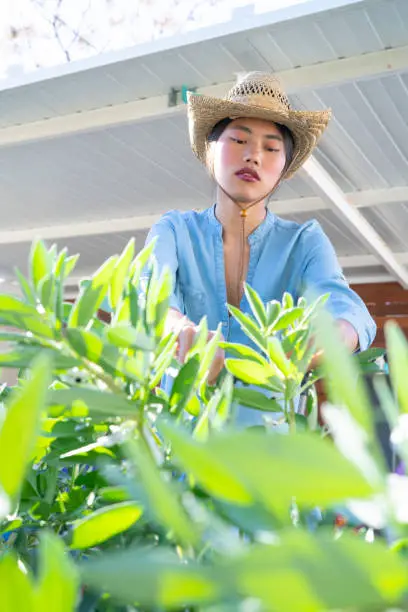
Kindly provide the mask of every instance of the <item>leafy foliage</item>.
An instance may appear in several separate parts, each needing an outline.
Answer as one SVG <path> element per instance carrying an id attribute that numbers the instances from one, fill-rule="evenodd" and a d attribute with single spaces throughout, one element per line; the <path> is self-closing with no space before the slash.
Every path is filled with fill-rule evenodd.
<path id="1" fill-rule="evenodd" d="M 323 313 L 324 296 L 312 304 L 285 294 L 281 302 L 264 303 L 251 287 L 244 287 L 251 314 L 229 308 L 248 337 L 248 345 L 221 342 L 227 353 L 226 368 L 215 386 L 208 385 L 208 369 L 220 339 L 220 330 L 209 344 L 205 319 L 184 365 L 176 361 L 177 336 L 162 334 L 173 283 L 166 269 L 159 275 L 149 247 L 136 256 L 132 240 L 121 255 L 112 257 L 82 286 L 75 304 L 63 303 L 63 287 L 78 258 L 36 242 L 32 247 L 28 279 L 18 272 L 23 298 L 0 295 L 0 336 L 9 348 L 0 356 L 3 367 L 22 367 L 17 387 L 1 390 L 2 414 L 0 437 L 0 607 L 3 612 L 48 610 L 50 600 L 56 612 L 174 610 L 233 611 L 251 602 L 256 610 L 309 611 L 328 609 L 379 610 L 407 604 L 408 579 L 406 554 L 408 514 L 406 477 L 388 474 L 376 435 L 373 407 L 361 373 L 375 375 L 375 386 L 390 426 L 397 455 L 408 460 L 407 396 L 404 378 L 408 373 L 408 343 L 393 324 L 387 330 L 393 392 L 385 384 L 380 352 L 375 349 L 351 358 L 342 347 L 332 322 Z M 268 417 L 269 426 L 240 431 L 236 422 L 236 404 Z M 331 404 L 324 409 L 326 426 L 318 425 L 315 383 L 323 374 Z M 325 350 L 320 371 L 309 372 L 310 361 L 317 348 Z M 110 324 L 98 319 L 98 310 L 108 302 L 112 311 Z M 175 379 L 169 395 L 159 386 L 164 375 Z"/>

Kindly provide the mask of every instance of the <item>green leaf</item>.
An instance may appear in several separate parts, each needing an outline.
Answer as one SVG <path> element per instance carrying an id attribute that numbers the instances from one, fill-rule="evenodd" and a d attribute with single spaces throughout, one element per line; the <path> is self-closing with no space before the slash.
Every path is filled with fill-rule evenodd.
<path id="1" fill-rule="evenodd" d="M 387 352 L 385 348 L 372 347 L 366 350 L 356 354 L 355 357 L 360 364 L 367 364 L 372 362 L 384 356 Z"/>
<path id="2" fill-rule="evenodd" d="M 23 294 L 27 301 L 32 305 L 36 306 L 36 298 L 28 280 L 21 272 L 16 266 L 14 270 L 20 285 Z"/>
<path id="3" fill-rule="evenodd" d="M 268 350 L 269 356 L 271 360 L 282 373 L 285 377 L 289 377 L 296 369 L 294 365 L 286 356 L 281 343 L 276 337 L 269 337 L 268 340 Z"/>
<path id="4" fill-rule="evenodd" d="M 52 612 L 72 612 L 76 608 L 77 594 L 79 583 L 77 571 L 69 556 L 65 552 L 62 540 L 49 531 L 41 534 L 39 550 L 39 555 L 40 559 L 39 568 L 38 585 L 36 595 L 36 611 L 41 612 L 50 608 L 50 602 L 52 602 Z"/>
<path id="5" fill-rule="evenodd" d="M 258 391 L 251 389 L 247 389 L 239 387 L 235 387 L 233 394 L 233 400 L 245 406 L 256 409 L 269 412 L 277 412 L 281 413 L 283 410 L 282 405 L 275 398 L 269 398 L 264 394 Z"/>
<path id="6" fill-rule="evenodd" d="M 374 490 L 357 468 L 342 455 L 329 441 L 307 433 L 288 436 L 250 430 L 213 435 L 205 444 L 199 445 L 187 435 L 166 424 L 164 430 L 172 444 L 175 461 L 190 474 L 211 494 L 223 500 L 238 503 L 255 501 L 283 517 L 287 515 L 292 499 L 296 498 L 299 507 L 325 506 L 339 503 L 349 498 L 363 498 L 372 495 Z"/>
<path id="7" fill-rule="evenodd" d="M 311 346 L 310 329 L 301 327 L 287 332 L 282 340 L 282 348 L 286 355 L 290 355 L 292 361 L 296 359 L 299 361 L 303 359 L 307 350 Z M 302 362 L 298 367 L 302 367 Z"/>
<path id="8" fill-rule="evenodd" d="M 370 403 L 367 393 L 356 364 L 340 337 L 338 332 L 329 314 L 322 311 L 316 324 L 315 336 L 319 348 L 323 349 L 322 365 L 321 367 L 325 385 L 330 401 L 337 405 L 345 405 L 360 425 L 374 437 Z"/>
<path id="9" fill-rule="evenodd" d="M 86 327 L 90 321 L 95 315 L 100 307 L 107 293 L 116 263 L 117 257 L 111 257 L 102 265 L 88 282 L 82 285 L 79 295 L 71 311 L 68 323 L 68 327 Z"/>
<path id="10" fill-rule="evenodd" d="M 245 282 L 244 289 L 245 295 L 247 299 L 253 313 L 258 323 L 262 327 L 266 327 L 267 323 L 267 315 L 265 307 L 260 297 L 257 292 L 246 283 Z"/>
<path id="11" fill-rule="evenodd" d="M 213 421 L 213 427 L 221 429 L 228 420 L 230 414 L 234 388 L 232 375 L 226 375 L 222 384 L 215 394 L 214 405 L 214 410 L 216 417 Z"/>
<path id="12" fill-rule="evenodd" d="M 173 288 L 173 276 L 169 268 L 166 266 L 162 271 L 159 279 L 157 283 L 155 291 L 149 291 L 148 301 L 155 305 L 155 312 L 154 323 L 156 336 L 160 338 L 163 335 L 165 323 L 169 305 L 169 301 Z"/>
<path id="13" fill-rule="evenodd" d="M 125 295 L 127 296 L 122 296 L 117 305 L 116 311 L 112 313 L 111 324 L 112 326 L 128 324 L 129 325 L 131 321 L 130 308 L 130 295 Z"/>
<path id="14" fill-rule="evenodd" d="M 58 255 L 57 259 L 56 259 L 53 271 L 56 278 L 59 278 L 61 275 L 63 280 L 64 276 L 65 266 L 68 250 L 67 252 L 67 248 L 64 248 Z"/>
<path id="15" fill-rule="evenodd" d="M 55 243 L 54 242 L 48 250 L 49 257 L 51 262 L 52 262 L 56 259 L 57 253 L 57 244 Z"/>
<path id="16" fill-rule="evenodd" d="M 388 351 L 388 356 L 391 378 L 394 390 L 398 399 L 401 411 L 408 414 L 408 387 L 407 383 L 408 369 L 408 344 L 403 332 L 395 322 L 391 321 L 386 323 L 385 329 L 386 343 Z"/>
<path id="17" fill-rule="evenodd" d="M 221 429 L 229 417 L 232 398 L 233 386 L 231 377 L 227 376 L 223 382 L 222 386 L 214 392 L 209 401 L 200 415 L 200 404 L 197 397 L 197 413 L 194 415 L 199 417 L 192 436 L 197 440 L 202 441 L 206 440 L 211 430 Z"/>
<path id="18" fill-rule="evenodd" d="M 181 414 L 194 391 L 198 374 L 200 367 L 200 360 L 198 355 L 195 355 L 184 363 L 179 372 L 173 384 L 170 399 L 170 409 L 178 414 Z"/>
<path id="19" fill-rule="evenodd" d="M 292 309 L 294 305 L 294 301 L 292 296 L 290 293 L 286 292 L 284 292 L 282 299 L 282 307 L 286 310 Z"/>
<path id="20" fill-rule="evenodd" d="M 184 509 L 170 483 L 164 480 L 150 453 L 143 440 L 136 441 L 128 441 L 125 446 L 125 452 L 129 459 L 138 469 L 138 476 L 142 483 L 150 505 L 150 508 L 158 522 L 170 530 L 175 539 L 186 545 L 191 545 L 197 542 L 198 538 L 197 528 L 191 521 Z"/>
<path id="21" fill-rule="evenodd" d="M 3 612 L 38 612 L 34 606 L 34 602 L 33 583 L 30 575 L 25 572 L 23 566 L 17 562 L 18 560 L 14 553 L 8 553 L 0 559 L 0 582 L 1 586 L 0 593 L 0 610 Z"/>
<path id="22" fill-rule="evenodd" d="M 55 278 L 51 273 L 42 278 L 38 285 L 38 291 L 41 302 L 45 309 L 54 313 L 55 307 L 56 289 Z"/>
<path id="23" fill-rule="evenodd" d="M 191 394 L 187 402 L 184 407 L 184 410 L 193 416 L 197 417 L 200 415 L 201 407 L 200 401 L 196 394 Z"/>
<path id="24" fill-rule="evenodd" d="M 118 376 L 122 375 L 138 381 L 141 379 L 132 366 L 134 360 L 129 359 L 120 353 L 118 348 L 112 345 L 104 343 L 101 338 L 91 331 L 76 329 L 67 329 L 65 332 L 67 340 L 78 355 L 100 366 L 109 374 L 113 376 Z"/>
<path id="25" fill-rule="evenodd" d="M 25 382 L 24 386 L 13 394 L 7 408 L 5 419 L 0 431 L 0 482 L 4 490 L 13 499 L 20 489 L 31 454 L 34 448 L 39 429 L 42 412 L 44 410 L 47 391 L 50 381 L 50 376 L 52 369 L 52 363 L 49 357 L 45 355 L 40 355 L 33 364 L 30 378 Z"/>
<path id="26" fill-rule="evenodd" d="M 154 389 L 160 382 L 166 370 L 170 365 L 176 353 L 177 347 L 177 337 L 174 333 L 162 338 L 156 350 L 156 358 L 153 365 L 152 376 L 149 385 L 149 389 Z"/>
<path id="27" fill-rule="evenodd" d="M 138 254 L 131 268 L 131 278 L 133 278 L 133 282 L 136 284 L 139 279 L 141 273 L 151 259 L 157 240 L 155 236 Z"/>
<path id="28" fill-rule="evenodd" d="M 99 490 L 99 496 L 105 501 L 112 503 L 116 503 L 120 502 L 129 501 L 129 495 L 124 487 L 114 486 L 106 486 Z"/>
<path id="29" fill-rule="evenodd" d="M 406 567 L 402 559 L 389 551 L 383 543 L 375 542 L 369 545 L 357 537 L 344 535 L 337 541 L 326 535 L 318 537 L 301 529 L 285 531 L 279 535 L 278 543 L 268 546 L 256 545 L 238 560 L 231 563 L 234 569 L 230 568 L 243 596 L 260 600 L 262 609 L 283 612 L 294 610 L 301 612 L 319 612 L 323 610 L 373 610 L 390 608 L 392 603 L 398 604 L 401 600 L 408 585 Z"/>
<path id="30" fill-rule="evenodd" d="M 76 254 L 65 259 L 64 269 L 61 273 L 61 280 L 65 279 L 72 273 L 75 268 L 80 256 Z"/>
<path id="31" fill-rule="evenodd" d="M 130 401 L 124 396 L 89 388 L 81 387 L 76 388 L 51 390 L 48 395 L 47 401 L 50 406 L 63 406 L 70 407 L 79 402 L 85 404 L 91 415 L 99 415 L 107 417 L 112 417 L 136 418 L 140 410 L 140 403 Z"/>
<path id="32" fill-rule="evenodd" d="M 137 327 L 139 320 L 139 300 L 138 293 L 135 287 L 131 286 L 129 290 L 129 301 L 130 321 L 133 327 Z"/>
<path id="33" fill-rule="evenodd" d="M 108 593 L 118 601 L 132 605 L 136 602 L 151 609 L 183 609 L 187 606 L 192 606 L 219 601 L 223 594 L 223 572 L 220 567 L 217 578 L 214 571 L 204 565 L 199 566 L 192 562 L 181 562 L 172 550 L 159 548 L 153 550 L 136 548 L 130 548 L 119 552 L 110 552 L 99 558 L 88 560 L 80 565 L 80 571 L 83 582 L 92 588 L 104 593 Z"/>
<path id="34" fill-rule="evenodd" d="M 118 260 L 115 266 L 110 285 L 110 302 L 112 309 L 116 309 L 117 306 L 122 296 L 127 278 L 129 273 L 129 268 L 134 256 L 135 246 L 135 240 L 133 237 L 128 243 Z"/>
<path id="35" fill-rule="evenodd" d="M 92 362 L 99 363 L 102 357 L 105 345 L 100 337 L 93 332 L 79 329 L 71 329 L 66 329 L 65 334 L 67 339 L 72 348 L 81 356 Z M 119 353 L 116 348 L 115 352 L 118 357 Z"/>
<path id="36" fill-rule="evenodd" d="M 272 365 L 267 363 L 263 365 L 254 361 L 246 359 L 226 359 L 225 366 L 230 373 L 237 378 L 247 384 L 252 384 L 267 388 L 273 391 L 283 392 L 284 387 L 282 382 L 276 375 L 276 370 Z"/>
<path id="37" fill-rule="evenodd" d="M 114 326 L 109 326 L 106 331 L 106 336 L 109 341 L 116 346 L 123 348 L 130 348 L 145 351 L 151 351 L 155 350 L 156 344 L 155 340 L 144 333 L 145 332 L 138 331 L 133 327 L 129 325 L 118 325 Z"/>
<path id="38" fill-rule="evenodd" d="M 237 308 L 233 306 L 229 305 L 229 310 L 234 317 L 240 324 L 241 327 L 248 337 L 256 344 L 265 352 L 267 351 L 266 340 L 264 336 L 259 328 L 253 320 L 248 316 L 243 313 Z"/>
<path id="39" fill-rule="evenodd" d="M 197 479 L 200 484 L 211 494 L 225 501 L 232 502 L 239 505 L 249 505 L 254 500 L 246 484 L 237 472 L 234 466 L 226 463 L 215 454 L 210 452 L 207 444 L 199 444 L 190 437 L 188 433 L 168 422 L 160 424 L 160 428 L 171 442 L 175 460 L 179 464 Z"/>
<path id="40" fill-rule="evenodd" d="M 283 311 L 276 320 L 273 326 L 273 331 L 277 332 L 278 331 L 285 329 L 290 326 L 294 324 L 304 313 L 304 308 L 295 307 L 288 310 Z"/>
<path id="41" fill-rule="evenodd" d="M 252 360 L 263 365 L 265 364 L 265 358 L 256 351 L 249 346 L 236 343 L 224 342 L 220 342 L 220 347 L 226 351 L 228 356 L 244 359 Z"/>
<path id="42" fill-rule="evenodd" d="M 30 267 L 33 286 L 37 289 L 40 283 L 51 271 L 51 259 L 43 241 L 37 240 L 32 245 L 30 256 Z"/>
<path id="43" fill-rule="evenodd" d="M 216 353 L 219 346 L 221 335 L 221 323 L 217 328 L 216 332 L 209 342 L 201 355 L 201 361 L 199 370 L 198 375 L 198 381 L 208 374 L 211 365 Z"/>
<path id="44" fill-rule="evenodd" d="M 302 322 L 303 324 L 311 320 L 316 318 L 318 312 L 322 311 L 324 306 L 330 297 L 330 293 L 319 296 L 309 307 L 307 307 L 302 318 Z"/>
<path id="45" fill-rule="evenodd" d="M 6 353 L 0 353 L 0 366 L 2 367 L 19 368 L 17 369 L 25 368 L 29 367 L 34 357 L 40 353 L 41 349 L 40 347 L 32 347 L 27 346 L 23 347 L 17 347 L 13 350 Z"/>
<path id="46" fill-rule="evenodd" d="M 201 320 L 196 330 L 196 331 L 191 348 L 187 355 L 187 359 L 197 354 L 201 354 L 205 348 L 207 344 L 208 340 L 208 323 L 207 318 L 205 315 Z"/>
<path id="47" fill-rule="evenodd" d="M 96 511 L 73 523 L 73 533 L 71 547 L 73 549 L 83 549 L 95 546 L 120 533 L 130 528 L 142 515 L 142 509 L 134 503 L 126 501 L 122 503 L 106 506 Z"/>
<path id="48" fill-rule="evenodd" d="M 4 295 L 0 295 L 0 322 L 27 331 L 29 331 L 36 335 L 48 338 L 54 338 L 54 331 L 45 323 L 43 315 L 32 305 L 26 304 L 14 296 Z"/>
<path id="49" fill-rule="evenodd" d="M 274 323 L 278 317 L 281 311 L 281 305 L 278 301 L 274 300 L 267 303 L 267 322 L 268 328 L 272 327 Z"/>

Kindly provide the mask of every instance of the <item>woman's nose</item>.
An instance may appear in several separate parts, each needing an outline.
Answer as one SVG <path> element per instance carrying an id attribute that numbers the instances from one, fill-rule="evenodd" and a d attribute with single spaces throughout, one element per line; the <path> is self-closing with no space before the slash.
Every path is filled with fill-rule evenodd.
<path id="1" fill-rule="evenodd" d="M 252 145 L 247 148 L 245 152 L 244 159 L 245 163 L 252 163 L 258 165 L 259 165 L 260 161 L 260 151 L 259 147 L 255 145 Z"/>

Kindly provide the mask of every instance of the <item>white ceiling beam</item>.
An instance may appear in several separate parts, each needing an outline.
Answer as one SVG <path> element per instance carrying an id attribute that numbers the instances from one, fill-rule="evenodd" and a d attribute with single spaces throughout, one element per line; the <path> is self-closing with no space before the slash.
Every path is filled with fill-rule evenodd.
<path id="1" fill-rule="evenodd" d="M 169 107 L 167 94 L 155 97 L 74 113 L 33 122 L 4 128 L 0 130 L 0 146 L 22 143 L 112 127 L 118 125 L 168 116 L 182 112 L 186 105 L 182 103 Z M 408 64 L 408 46 L 380 51 L 288 70 L 277 73 L 288 93 L 295 93 L 304 88 L 311 89 L 405 70 Z M 199 94 L 222 97 L 233 83 L 227 82 L 198 89 Z M 189 87 L 194 87 L 194 83 L 188 83 Z"/>
<path id="2" fill-rule="evenodd" d="M 339 257 L 339 262 L 343 269 L 345 269 L 351 273 L 352 268 L 366 268 L 375 267 L 382 264 L 376 256 L 371 254 L 364 255 L 355 255 L 349 256 Z M 394 256 L 399 263 L 403 265 L 408 265 L 408 252 L 404 252 L 402 253 L 394 253 Z"/>
<path id="3" fill-rule="evenodd" d="M 153 224 L 157 222 L 166 211 L 164 209 L 161 213 L 137 216 L 79 222 L 61 225 L 52 225 L 0 231 L 0 244 L 30 243 L 37 238 L 56 240 L 66 238 L 145 230 L 149 229 Z M 358 208 L 402 202 L 408 202 L 408 187 L 394 187 L 394 188 L 365 191 L 343 194 L 349 204 L 354 207 Z M 332 208 L 327 199 L 317 196 L 272 201 L 269 209 L 276 214 L 284 215 L 300 213 L 308 213 Z"/>
<path id="4" fill-rule="evenodd" d="M 356 237 L 373 253 L 389 272 L 404 288 L 408 288 L 408 269 L 403 266 L 396 258 L 391 250 L 362 214 L 361 212 L 351 205 L 344 193 L 330 175 L 314 157 L 310 157 L 305 163 L 302 168 L 302 172 L 308 177 L 320 197 L 327 201 L 334 211 Z"/>
<path id="5" fill-rule="evenodd" d="M 393 187 L 383 189 L 369 190 L 344 194 L 348 202 L 356 208 L 361 208 L 394 203 L 408 202 L 408 187 Z M 329 209 L 330 205 L 327 201 L 318 196 L 317 196 L 271 201 L 269 208 L 273 213 L 282 215 L 289 214 L 310 212 Z"/>
<path id="6" fill-rule="evenodd" d="M 146 230 L 159 220 L 164 212 L 160 214 L 150 215 L 135 217 L 128 217 L 81 222 L 71 224 L 59 225 L 50 225 L 43 227 L 38 227 L 15 230 L 0 231 L 0 244 L 12 244 L 30 242 L 36 239 L 51 240 L 74 237 L 116 233 L 142 230 Z"/>

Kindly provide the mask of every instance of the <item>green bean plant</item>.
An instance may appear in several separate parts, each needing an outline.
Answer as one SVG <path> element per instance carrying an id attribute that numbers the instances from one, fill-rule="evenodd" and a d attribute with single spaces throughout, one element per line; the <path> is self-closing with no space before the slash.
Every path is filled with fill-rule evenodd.
<path id="1" fill-rule="evenodd" d="M 210 342 L 205 318 L 183 365 L 177 361 L 177 331 L 165 336 L 165 322 L 173 280 L 168 270 L 159 273 L 152 254 L 154 243 L 137 254 L 131 240 L 122 253 L 107 260 L 82 286 L 74 303 L 64 301 L 64 289 L 78 259 L 38 241 L 33 244 L 27 274 L 16 271 L 22 296 L 0 295 L 0 367 L 20 370 L 16 386 L 1 388 L 0 449 L 0 611 L 5 612 L 243 611 L 400 610 L 407 608 L 407 483 L 404 466 L 408 459 L 407 395 L 408 343 L 395 323 L 386 329 L 389 374 L 377 365 L 384 352 L 374 350 L 354 357 L 347 354 L 324 307 L 325 297 L 312 302 L 285 294 L 282 301 L 264 304 L 251 286 L 244 289 L 252 314 L 229 309 L 248 337 L 248 346 L 221 341 L 227 355 L 225 369 L 214 387 L 207 383 L 208 370 L 221 338 L 220 329 Z M 398 472 L 391 473 L 379 444 L 372 400 L 364 380 L 368 372 L 390 431 L 390 443 L 398 462 Z M 272 417 L 270 426 L 241 429 L 235 418 L 237 404 Z M 318 419 L 314 383 L 322 376 L 329 401 L 322 408 L 324 425 Z M 309 372 L 310 360 L 316 350 L 323 351 L 319 371 Z M 101 319 L 100 309 L 110 310 L 110 322 Z M 172 379 L 171 391 L 165 392 L 164 377 Z M 274 425 L 288 424 L 287 436 Z"/>

